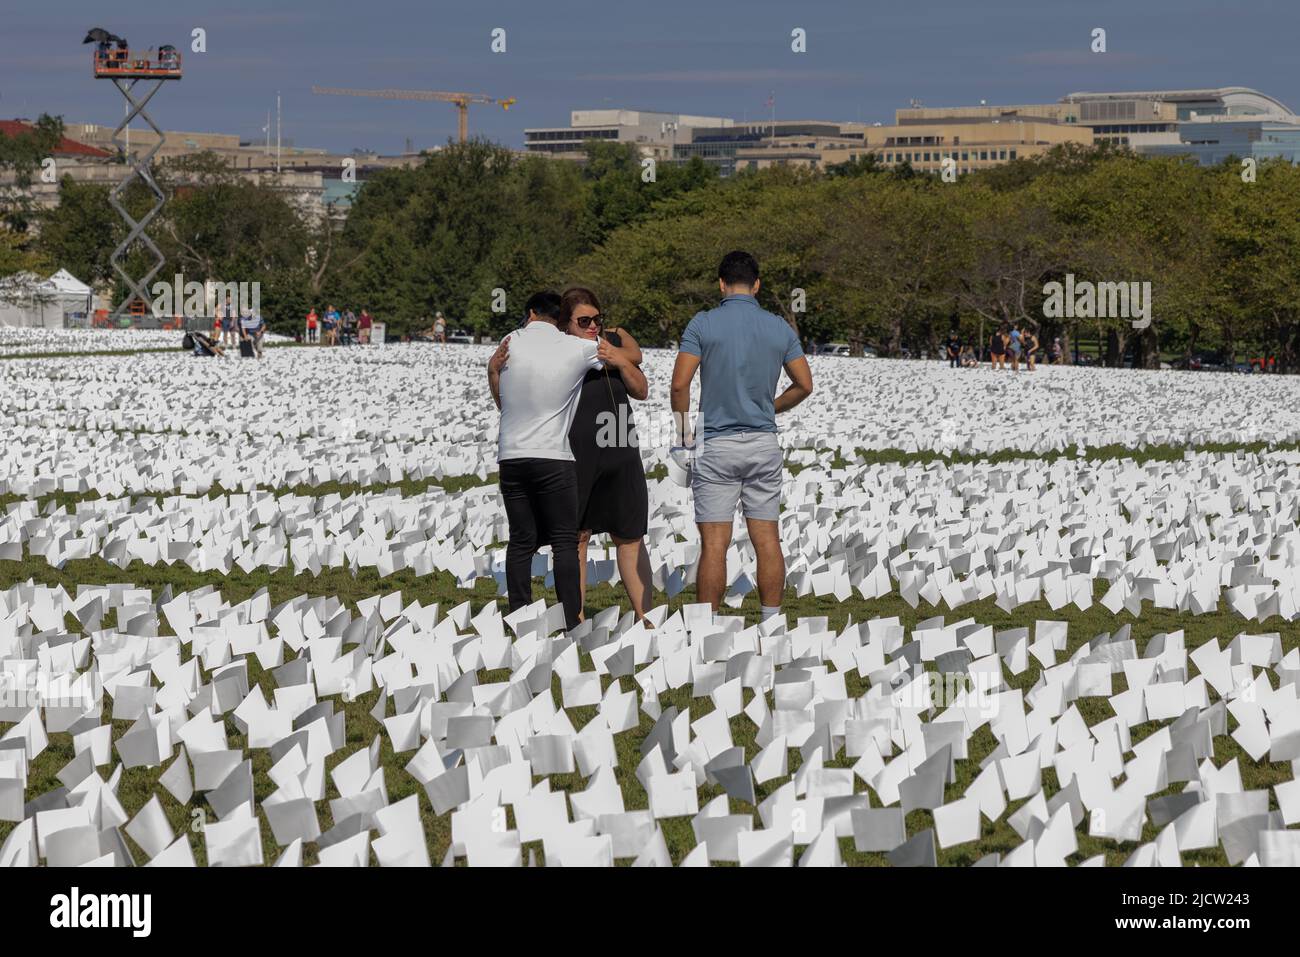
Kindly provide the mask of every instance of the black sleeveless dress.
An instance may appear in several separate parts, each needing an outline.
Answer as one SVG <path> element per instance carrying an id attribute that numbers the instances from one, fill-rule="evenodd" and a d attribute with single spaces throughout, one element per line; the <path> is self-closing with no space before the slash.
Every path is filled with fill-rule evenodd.
<path id="1" fill-rule="evenodd" d="M 570 444 L 576 460 L 579 529 L 630 539 L 644 537 L 648 526 L 648 492 L 629 396 L 620 373 L 615 369 L 589 371 L 584 378 L 574 420 L 569 433 Z M 606 333 L 606 338 L 615 346 L 623 345 L 617 333 Z"/>

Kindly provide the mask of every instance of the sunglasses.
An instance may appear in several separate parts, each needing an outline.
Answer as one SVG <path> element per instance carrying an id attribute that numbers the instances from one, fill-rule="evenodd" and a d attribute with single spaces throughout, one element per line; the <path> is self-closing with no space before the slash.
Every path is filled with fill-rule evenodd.
<path id="1" fill-rule="evenodd" d="M 575 318 L 575 320 L 580 328 L 587 329 L 591 324 L 603 325 L 603 316 L 599 314 L 592 316 Z"/>

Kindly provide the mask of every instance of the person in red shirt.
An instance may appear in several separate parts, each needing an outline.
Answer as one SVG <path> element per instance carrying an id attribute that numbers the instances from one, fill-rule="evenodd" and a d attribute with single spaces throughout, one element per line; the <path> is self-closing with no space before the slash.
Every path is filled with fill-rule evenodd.
<path id="1" fill-rule="evenodd" d="M 360 344 L 370 344 L 371 329 L 373 324 L 373 319 L 366 308 L 363 309 L 358 322 L 358 339 Z"/>
<path id="2" fill-rule="evenodd" d="M 319 336 L 318 332 L 319 322 L 318 316 L 313 306 L 306 317 L 307 343 L 315 343 L 319 341 Z"/>

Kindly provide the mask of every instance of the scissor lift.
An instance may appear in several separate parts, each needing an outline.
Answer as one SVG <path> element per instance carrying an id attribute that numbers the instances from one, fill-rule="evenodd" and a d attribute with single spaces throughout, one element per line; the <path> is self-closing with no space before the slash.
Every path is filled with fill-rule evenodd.
<path id="1" fill-rule="evenodd" d="M 131 169 L 110 193 L 109 202 L 128 225 L 129 233 L 109 257 L 112 266 L 131 291 L 113 313 L 113 320 L 132 311 L 133 304 L 139 302 L 134 311 L 149 307 L 148 285 L 165 263 L 165 257 L 145 231 L 164 205 L 165 195 L 152 177 L 151 162 L 164 143 L 163 131 L 150 119 L 145 107 L 166 81 L 182 79 L 181 55 L 174 47 L 164 46 L 141 57 L 120 45 L 101 44 L 94 54 L 93 71 L 96 79 L 111 79 L 131 107 L 113 133 L 113 142 L 122 152 Z M 157 133 L 157 141 L 144 156 L 128 156 L 122 134 L 138 115 Z M 156 202 L 140 220 L 134 220 L 120 199 L 134 178 L 139 178 L 156 197 Z M 129 275 L 121 263 L 127 252 L 137 240 L 153 253 L 155 264 L 138 282 Z M 143 95 L 133 93 L 140 82 L 145 83 Z"/>

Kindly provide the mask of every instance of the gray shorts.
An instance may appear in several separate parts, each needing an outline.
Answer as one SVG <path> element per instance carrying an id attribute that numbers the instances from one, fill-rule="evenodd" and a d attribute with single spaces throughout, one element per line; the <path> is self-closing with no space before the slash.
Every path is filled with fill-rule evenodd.
<path id="1" fill-rule="evenodd" d="M 745 519 L 779 520 L 783 458 L 777 435 L 771 432 L 743 432 L 702 439 L 694 461 L 691 481 L 695 507 L 695 522 L 732 522 L 739 503 Z"/>

